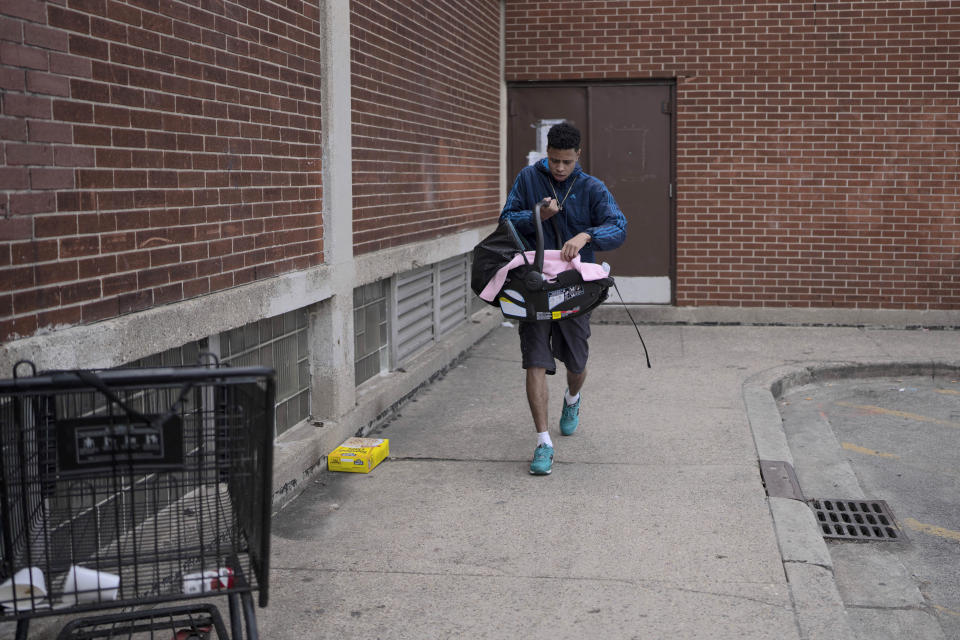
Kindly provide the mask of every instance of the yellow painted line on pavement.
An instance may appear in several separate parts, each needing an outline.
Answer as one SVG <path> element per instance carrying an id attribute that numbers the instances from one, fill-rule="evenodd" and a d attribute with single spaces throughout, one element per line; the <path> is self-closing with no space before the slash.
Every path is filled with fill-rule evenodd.
<path id="1" fill-rule="evenodd" d="M 897 410 L 887 409 L 881 407 L 869 405 L 862 405 L 841 401 L 835 403 L 840 406 L 861 410 L 873 414 L 894 416 L 916 421 L 930 423 L 957 428 L 960 428 L 960 423 Z"/>
<path id="2" fill-rule="evenodd" d="M 957 617 L 960 617 L 960 612 L 956 611 L 950 609 L 936 604 L 932 604 L 933 608 L 937 610 L 938 612 Z"/>
<path id="3" fill-rule="evenodd" d="M 881 458 L 894 459 L 900 459 L 899 455 L 891 453 L 887 453 L 881 452 L 846 442 L 842 442 L 841 445 L 843 449 L 854 452 Z"/>
<path id="4" fill-rule="evenodd" d="M 905 518 L 902 523 L 912 530 L 928 534 L 929 535 L 960 542 L 960 531 L 955 531 L 934 525 L 922 523 L 912 518 Z"/>
<path id="5" fill-rule="evenodd" d="M 943 394 L 953 395 L 957 395 L 960 396 L 960 391 L 956 390 L 942 389 L 935 389 L 935 392 Z"/>

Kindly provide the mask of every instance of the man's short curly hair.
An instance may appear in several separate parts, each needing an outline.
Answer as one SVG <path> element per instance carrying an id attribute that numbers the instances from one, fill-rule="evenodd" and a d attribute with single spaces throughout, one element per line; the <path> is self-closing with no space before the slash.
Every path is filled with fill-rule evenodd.
<path id="1" fill-rule="evenodd" d="M 574 126 L 567 122 L 562 122 L 551 127 L 548 132 L 547 137 L 547 144 L 549 148 L 560 150 L 570 149 L 579 150 L 581 145 L 581 135 L 579 130 Z"/>

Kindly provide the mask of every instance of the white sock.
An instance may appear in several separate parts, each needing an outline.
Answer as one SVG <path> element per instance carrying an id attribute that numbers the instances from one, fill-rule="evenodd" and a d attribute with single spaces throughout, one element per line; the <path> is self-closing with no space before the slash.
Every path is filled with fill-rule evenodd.
<path id="1" fill-rule="evenodd" d="M 542 444 L 551 447 L 553 446 L 552 441 L 549 435 L 549 432 L 538 432 L 538 446 Z"/>
<path id="2" fill-rule="evenodd" d="M 569 394 L 569 389 L 565 393 L 565 401 L 568 406 L 572 406 L 578 402 L 580 398 L 580 393 L 578 392 L 575 396 L 571 397 Z"/>

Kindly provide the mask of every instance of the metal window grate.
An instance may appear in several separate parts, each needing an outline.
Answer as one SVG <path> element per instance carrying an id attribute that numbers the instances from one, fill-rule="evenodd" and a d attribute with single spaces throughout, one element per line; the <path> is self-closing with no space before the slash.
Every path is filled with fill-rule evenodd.
<path id="1" fill-rule="evenodd" d="M 395 278 L 395 302 L 396 336 L 394 346 L 396 353 L 396 362 L 401 365 L 410 357 L 431 343 L 435 338 L 434 315 L 434 271 L 432 267 L 425 267 L 420 269 L 399 274 Z"/>
<path id="2" fill-rule="evenodd" d="M 865 541 L 899 541 L 903 536 L 887 503 L 881 500 L 825 499 L 811 499 L 806 502 L 813 509 L 824 538 L 842 540 Z"/>
<path id="3" fill-rule="evenodd" d="M 398 274 L 393 278 L 392 319 L 392 346 L 395 364 L 402 365 L 441 337 L 467 322 L 470 311 L 468 279 L 469 265 L 468 255 L 462 254 L 434 264 Z"/>
<path id="4" fill-rule="evenodd" d="M 438 289 L 437 322 L 439 335 L 443 335 L 451 331 L 467 320 L 468 303 L 467 260 L 465 255 L 460 255 L 437 264 L 437 273 L 436 284 Z"/>

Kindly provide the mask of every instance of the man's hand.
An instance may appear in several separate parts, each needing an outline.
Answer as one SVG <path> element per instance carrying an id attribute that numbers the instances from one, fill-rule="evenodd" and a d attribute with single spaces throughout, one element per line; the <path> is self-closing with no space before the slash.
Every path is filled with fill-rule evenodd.
<path id="1" fill-rule="evenodd" d="M 591 236 L 585 232 L 581 232 L 566 242 L 562 247 L 561 254 L 563 259 L 569 261 L 573 260 L 578 255 L 580 250 L 591 240 Z"/>
<path id="2" fill-rule="evenodd" d="M 559 204 L 555 198 L 544 198 L 541 202 L 541 207 L 540 212 L 541 220 L 547 220 L 560 212 Z"/>

